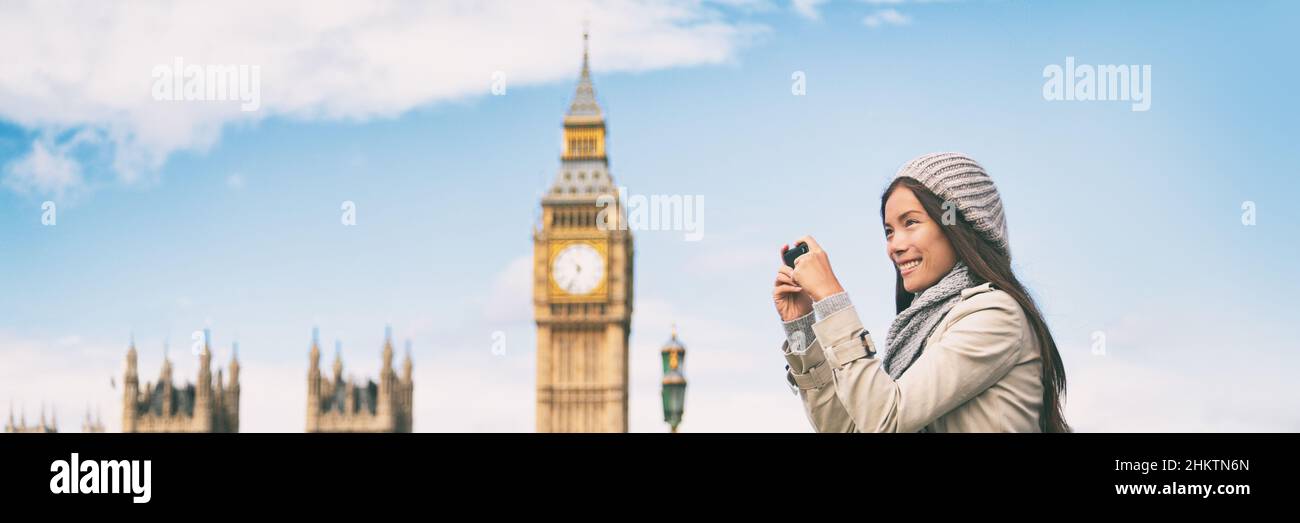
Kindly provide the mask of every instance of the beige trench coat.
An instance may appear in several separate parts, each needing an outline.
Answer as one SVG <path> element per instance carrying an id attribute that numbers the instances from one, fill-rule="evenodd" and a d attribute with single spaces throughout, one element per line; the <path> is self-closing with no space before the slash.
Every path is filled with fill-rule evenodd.
<path id="1" fill-rule="evenodd" d="M 944 317 L 926 341 L 924 351 L 897 382 L 884 371 L 879 354 L 871 356 L 875 346 L 869 335 L 859 336 L 865 331 L 853 306 L 832 314 L 813 325 L 814 340 L 803 353 L 791 352 L 789 339 L 783 347 L 788 365 L 787 379 L 797 390 L 812 426 L 821 432 L 1038 432 L 1043 393 L 1039 344 L 1020 305 L 1008 294 L 987 283 L 961 291 L 961 299 Z"/>

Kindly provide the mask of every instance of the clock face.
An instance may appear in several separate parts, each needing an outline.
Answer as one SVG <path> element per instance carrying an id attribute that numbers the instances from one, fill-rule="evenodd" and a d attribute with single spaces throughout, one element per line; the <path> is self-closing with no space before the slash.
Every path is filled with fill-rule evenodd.
<path id="1" fill-rule="evenodd" d="M 587 243 L 575 243 L 566 247 L 555 256 L 551 270 L 552 277 L 559 288 L 570 294 L 577 295 L 588 294 L 597 288 L 605 274 L 604 260 L 601 254 L 591 245 Z"/>

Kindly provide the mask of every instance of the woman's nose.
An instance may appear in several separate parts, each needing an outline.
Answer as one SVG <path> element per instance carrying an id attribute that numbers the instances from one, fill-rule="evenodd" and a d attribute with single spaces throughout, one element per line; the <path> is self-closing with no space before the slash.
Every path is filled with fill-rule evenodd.
<path id="1" fill-rule="evenodd" d="M 899 255 L 900 255 L 906 251 L 906 244 L 898 237 L 900 236 L 896 234 L 887 241 L 887 253 L 892 261 L 897 259 Z"/>

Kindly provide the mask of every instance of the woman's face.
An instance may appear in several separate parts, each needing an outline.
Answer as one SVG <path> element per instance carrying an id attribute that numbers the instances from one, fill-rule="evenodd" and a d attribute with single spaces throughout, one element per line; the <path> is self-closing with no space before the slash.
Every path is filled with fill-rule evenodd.
<path id="1" fill-rule="evenodd" d="M 884 229 L 887 241 L 887 253 L 901 274 L 905 290 L 914 294 L 918 294 L 936 283 L 953 268 L 956 262 L 956 253 L 941 229 L 941 225 L 930 218 L 913 192 L 906 187 L 898 186 L 886 200 Z"/>

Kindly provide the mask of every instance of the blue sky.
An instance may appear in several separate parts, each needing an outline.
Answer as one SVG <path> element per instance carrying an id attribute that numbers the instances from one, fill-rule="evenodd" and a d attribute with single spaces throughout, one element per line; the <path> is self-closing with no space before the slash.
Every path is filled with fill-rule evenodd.
<path id="1" fill-rule="evenodd" d="M 106 98 L 101 93 L 149 81 L 147 65 L 159 60 L 107 34 L 69 35 L 71 50 L 31 41 L 5 42 L 27 52 L 0 81 L 0 377 L 0 395 L 33 418 L 42 401 L 59 409 L 61 430 L 72 431 L 89 404 L 113 427 L 121 405 L 108 377 L 119 375 L 128 335 L 135 333 L 144 377 L 155 377 L 164 341 L 170 339 L 178 376 L 192 376 L 196 365 L 186 348 L 191 331 L 211 327 L 223 363 L 236 337 L 241 347 L 244 431 L 301 431 L 310 328 L 319 324 L 324 341 L 341 340 L 349 373 L 374 375 L 385 323 L 415 347 L 417 431 L 532 431 L 534 342 L 530 305 L 531 235 L 541 196 L 557 169 L 560 125 L 580 64 L 578 21 L 589 17 L 595 89 L 608 117 L 611 173 L 634 194 L 703 195 L 704 240 L 685 242 L 680 231 L 636 233 L 635 313 L 632 335 L 632 431 L 660 431 L 658 350 L 675 321 L 688 348 L 686 431 L 807 431 L 809 427 L 782 377 L 781 333 L 769 294 L 779 246 L 807 233 L 819 238 L 870 331 L 884 333 L 892 316 L 893 281 L 878 221 L 879 194 L 899 165 L 922 152 L 964 151 L 985 164 L 1005 198 L 1016 271 L 1038 299 L 1065 357 L 1070 385 L 1066 417 L 1081 430 L 1300 430 L 1300 394 L 1290 376 L 1300 362 L 1291 328 L 1298 283 L 1296 135 L 1295 7 L 1279 1 L 1254 3 L 802 2 L 740 2 L 568 3 L 519 31 L 496 9 L 421 12 L 413 19 L 452 24 L 487 40 L 396 42 L 339 29 L 395 18 L 333 4 L 346 18 L 303 29 L 306 51 L 258 53 L 278 40 L 250 33 L 245 44 L 213 45 L 181 38 L 159 56 L 190 52 L 215 64 L 262 57 L 264 108 L 256 114 Z M 1070 57 L 1080 64 L 1151 65 L 1151 110 L 1134 113 L 1125 101 L 1045 101 L 1042 69 Z M 14 26 L 55 15 L 48 7 L 10 6 Z M 375 57 L 409 57 L 413 66 L 369 77 Z M 512 79 L 505 96 L 491 96 L 487 72 L 499 70 Z M 342 201 L 357 203 L 357 226 L 339 224 Z M 108 22 L 128 29 L 137 13 L 120 6 Z M 41 203 L 57 203 L 58 225 L 41 225 Z M 791 95 L 791 74 L 806 74 L 806 95 Z M 1242 204 L 1255 203 L 1256 225 L 1242 225 Z M 216 34 L 226 18 L 193 16 Z M 505 355 L 490 352 L 496 332 L 507 335 Z M 1091 353 L 1096 332 L 1106 335 L 1106 355 Z"/>

